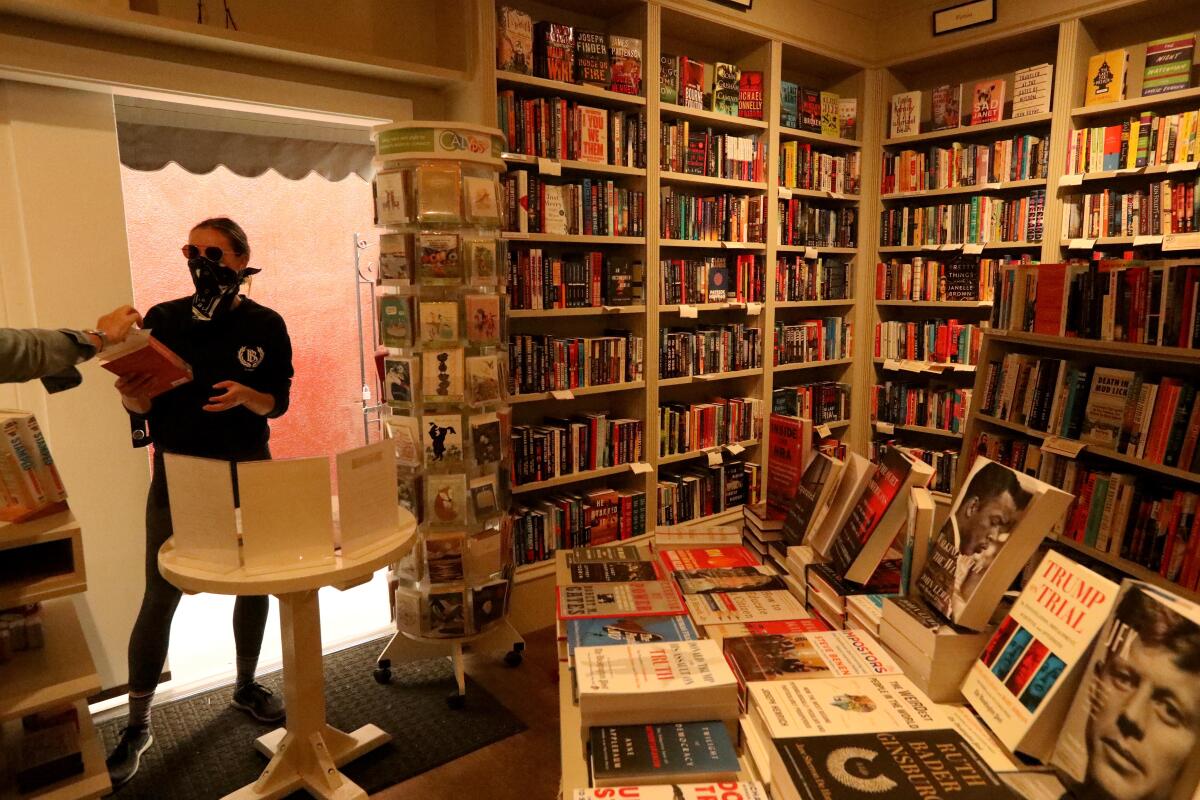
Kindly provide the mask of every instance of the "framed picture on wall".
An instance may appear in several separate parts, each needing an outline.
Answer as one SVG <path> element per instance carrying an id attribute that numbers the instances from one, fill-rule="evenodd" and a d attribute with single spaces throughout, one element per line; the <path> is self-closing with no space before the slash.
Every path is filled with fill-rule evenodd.
<path id="1" fill-rule="evenodd" d="M 932 19 L 932 31 L 934 36 L 942 35 L 992 23 L 996 21 L 996 0 L 970 0 L 933 12 Z"/>

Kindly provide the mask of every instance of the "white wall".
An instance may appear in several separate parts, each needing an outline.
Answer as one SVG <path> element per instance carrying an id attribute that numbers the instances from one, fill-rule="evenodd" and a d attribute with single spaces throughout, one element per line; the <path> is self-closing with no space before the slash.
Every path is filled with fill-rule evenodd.
<path id="1" fill-rule="evenodd" d="M 100 314 L 132 299 L 112 99 L 107 95 L 0 81 L 0 324 L 17 327 L 92 327 Z M 145 451 L 131 449 L 127 419 L 113 386 L 113 376 L 93 363 L 84 365 L 85 385 L 65 393 L 46 395 L 40 383 L 0 387 L 0 402 L 37 412 L 68 488 L 69 501 L 83 528 L 89 591 L 77 601 L 102 682 L 108 687 L 126 682 L 125 646 L 141 595 L 144 546 L 144 502 L 150 474 Z"/>

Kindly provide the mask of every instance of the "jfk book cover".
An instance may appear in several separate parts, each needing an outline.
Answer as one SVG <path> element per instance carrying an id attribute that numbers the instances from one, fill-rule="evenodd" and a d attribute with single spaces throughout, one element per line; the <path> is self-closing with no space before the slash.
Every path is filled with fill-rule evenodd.
<path id="1" fill-rule="evenodd" d="M 573 657 L 576 647 L 609 646 L 626 643 L 647 643 L 697 640 L 700 636 L 686 615 L 673 616 L 640 617 L 635 616 L 575 619 L 565 623 L 569 657 Z"/>

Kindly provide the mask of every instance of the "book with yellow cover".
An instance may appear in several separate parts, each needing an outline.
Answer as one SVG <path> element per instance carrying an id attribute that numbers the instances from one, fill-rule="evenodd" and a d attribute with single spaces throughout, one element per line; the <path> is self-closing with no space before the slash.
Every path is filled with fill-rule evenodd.
<path id="1" fill-rule="evenodd" d="M 1128 62 L 1128 51 L 1124 49 L 1117 49 L 1097 54 L 1089 59 L 1085 92 L 1085 105 L 1089 106 L 1124 100 L 1126 91 L 1126 78 Z"/>

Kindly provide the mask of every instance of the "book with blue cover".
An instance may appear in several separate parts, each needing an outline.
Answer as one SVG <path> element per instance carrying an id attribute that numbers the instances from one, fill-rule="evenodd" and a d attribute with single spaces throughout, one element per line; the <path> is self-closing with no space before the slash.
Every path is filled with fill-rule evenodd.
<path id="1" fill-rule="evenodd" d="M 637 617 L 607 617 L 570 620 L 567 625 L 568 657 L 573 657 L 574 649 L 581 646 L 604 646 L 635 642 L 639 643 L 654 642 L 689 641 L 700 639 L 699 635 L 686 615 L 673 616 Z"/>

